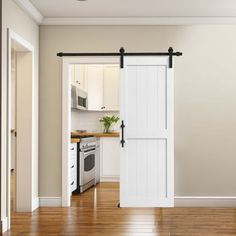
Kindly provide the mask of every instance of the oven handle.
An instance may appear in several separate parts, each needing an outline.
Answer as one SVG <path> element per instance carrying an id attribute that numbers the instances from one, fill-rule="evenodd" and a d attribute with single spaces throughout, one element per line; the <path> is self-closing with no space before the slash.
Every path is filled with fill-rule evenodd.
<path id="1" fill-rule="evenodd" d="M 85 156 L 86 155 L 87 156 L 93 153 L 95 154 L 96 150 L 96 148 L 92 149 L 90 149 L 85 151 L 81 151 L 81 153 Z"/>

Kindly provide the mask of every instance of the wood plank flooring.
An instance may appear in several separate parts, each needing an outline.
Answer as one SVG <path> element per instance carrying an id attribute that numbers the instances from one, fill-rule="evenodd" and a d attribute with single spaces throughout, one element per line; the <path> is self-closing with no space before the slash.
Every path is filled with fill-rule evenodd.
<path id="1" fill-rule="evenodd" d="M 232 208 L 179 208 L 147 209 L 117 208 L 117 204 L 119 200 L 119 186 L 114 183 L 102 183 L 97 186 L 80 195 L 73 196 L 72 201 L 72 207 L 68 208 L 41 208 L 32 213 L 12 213 L 12 230 L 3 236 L 28 235 L 36 236 L 41 235 L 61 235 L 65 236 L 70 235 L 75 236 L 173 236 L 229 236 L 236 235 L 236 209 Z"/>

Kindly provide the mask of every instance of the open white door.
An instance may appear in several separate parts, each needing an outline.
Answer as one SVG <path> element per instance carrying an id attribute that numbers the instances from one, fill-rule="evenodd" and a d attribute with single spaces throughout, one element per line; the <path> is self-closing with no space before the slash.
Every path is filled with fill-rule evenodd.
<path id="1" fill-rule="evenodd" d="M 174 82 L 173 69 L 169 69 L 169 62 L 168 57 L 162 56 L 127 56 L 124 60 L 124 67 L 121 71 L 121 120 L 124 124 L 123 133 L 125 143 L 121 148 L 120 207 L 174 207 L 174 121 L 173 117 L 174 113 L 174 102 L 173 98 L 174 88 Z"/>

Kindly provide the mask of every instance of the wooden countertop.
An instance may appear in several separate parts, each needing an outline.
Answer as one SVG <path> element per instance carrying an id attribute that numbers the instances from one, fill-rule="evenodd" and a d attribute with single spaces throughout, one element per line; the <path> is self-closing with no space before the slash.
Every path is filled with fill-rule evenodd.
<path id="1" fill-rule="evenodd" d="M 80 142 L 80 139 L 78 138 L 71 138 L 71 143 L 76 143 Z"/>
<path id="2" fill-rule="evenodd" d="M 90 132 L 92 133 L 86 132 L 71 132 L 71 137 L 74 138 L 79 137 L 77 136 L 85 137 L 89 136 L 100 137 L 117 137 L 121 136 L 119 134 L 119 132 L 106 133 L 96 132 Z"/>

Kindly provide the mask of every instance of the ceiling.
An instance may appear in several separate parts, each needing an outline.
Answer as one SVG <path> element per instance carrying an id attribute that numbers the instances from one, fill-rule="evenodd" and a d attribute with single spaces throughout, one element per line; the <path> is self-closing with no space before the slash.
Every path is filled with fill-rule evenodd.
<path id="1" fill-rule="evenodd" d="M 236 16 L 236 0 L 89 0 L 85 1 L 69 0 L 30 0 L 33 5 L 39 10 L 44 17 L 160 17 L 162 16 L 183 17 L 232 17 Z"/>

